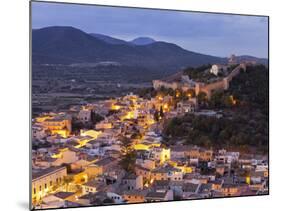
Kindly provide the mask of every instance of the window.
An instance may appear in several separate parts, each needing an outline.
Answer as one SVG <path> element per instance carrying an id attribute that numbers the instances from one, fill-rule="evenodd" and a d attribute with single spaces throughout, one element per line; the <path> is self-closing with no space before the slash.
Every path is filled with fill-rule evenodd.
<path id="1" fill-rule="evenodd" d="M 36 194 L 36 188 L 33 189 L 34 194 Z"/>
<path id="2" fill-rule="evenodd" d="M 45 182 L 45 189 L 47 189 L 47 184 Z"/>
<path id="3" fill-rule="evenodd" d="M 58 183 L 58 178 L 56 178 L 56 183 Z"/>
<path id="4" fill-rule="evenodd" d="M 52 186 L 52 181 L 50 181 L 50 186 Z"/>
<path id="5" fill-rule="evenodd" d="M 39 185 L 39 191 L 43 190 L 42 189 L 41 185 L 40 187 Z"/>

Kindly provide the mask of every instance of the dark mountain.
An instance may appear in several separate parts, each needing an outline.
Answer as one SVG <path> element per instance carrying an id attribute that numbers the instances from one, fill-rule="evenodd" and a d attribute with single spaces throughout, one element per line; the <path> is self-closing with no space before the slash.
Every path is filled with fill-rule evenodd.
<path id="1" fill-rule="evenodd" d="M 123 40 L 111 37 L 106 35 L 94 33 L 91 33 L 89 34 L 96 38 L 101 40 L 109 44 L 118 45 L 122 45 L 120 44 L 126 45 L 130 45 L 132 44 Z"/>
<path id="2" fill-rule="evenodd" d="M 132 43 L 135 45 L 146 45 L 151 44 L 155 42 L 157 42 L 153 39 L 148 37 L 140 37 L 136 38 L 133 40 L 129 42 Z"/>
<path id="3" fill-rule="evenodd" d="M 102 35 L 97 37 L 86 33 L 78 29 L 71 27 L 54 26 L 38 29 L 32 31 L 32 54 L 33 64 L 62 64 L 110 62 L 117 62 L 123 65 L 130 66 L 143 67 L 147 70 L 166 72 L 174 72 L 186 66 L 197 66 L 208 63 L 224 63 L 228 59 L 206 55 L 189 51 L 171 43 L 161 42 L 156 41 L 150 44 L 144 45 L 135 45 L 121 44 L 122 40 L 117 41 L 118 39 Z M 111 44 L 108 42 L 120 42 L 120 44 Z"/>

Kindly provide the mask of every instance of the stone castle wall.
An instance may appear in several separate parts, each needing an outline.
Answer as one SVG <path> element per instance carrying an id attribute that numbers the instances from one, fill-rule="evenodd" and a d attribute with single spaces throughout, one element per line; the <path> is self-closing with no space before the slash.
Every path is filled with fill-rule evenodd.
<path id="1" fill-rule="evenodd" d="M 233 78 L 239 74 L 241 69 L 246 70 L 246 65 L 244 64 L 240 64 L 234 69 L 232 71 L 229 75 L 223 78 L 222 80 L 214 82 L 209 84 L 205 84 L 200 82 L 195 83 L 195 92 L 197 96 L 200 92 L 205 92 L 208 98 L 208 100 L 211 96 L 212 92 L 219 90 L 226 90 L 229 88 L 229 84 L 232 80 Z M 162 88 L 160 87 L 171 88 L 174 90 L 177 89 L 182 88 L 179 82 L 167 82 L 159 80 L 154 80 L 153 82 L 153 86 L 156 90 Z"/>

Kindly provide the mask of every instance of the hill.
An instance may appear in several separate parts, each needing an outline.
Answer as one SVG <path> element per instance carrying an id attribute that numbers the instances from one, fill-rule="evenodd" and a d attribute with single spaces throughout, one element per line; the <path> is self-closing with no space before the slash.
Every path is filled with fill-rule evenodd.
<path id="1" fill-rule="evenodd" d="M 248 66 L 245 73 L 244 71 L 234 78 L 230 85 L 229 89 L 222 92 L 217 91 L 213 93 L 211 99 L 206 102 L 203 108 L 219 111 L 223 116 L 219 118 L 201 115 L 187 114 L 181 117 L 176 117 L 165 122 L 164 133 L 169 138 L 167 143 L 172 144 L 175 138 L 180 138 L 184 140 L 186 144 L 193 144 L 206 147 L 221 148 L 235 148 L 239 150 L 248 150 L 252 148 L 262 152 L 267 152 L 268 148 L 269 134 L 269 79 L 268 68 L 263 65 L 257 65 L 255 66 Z M 233 100 L 235 98 L 235 104 Z"/>
<path id="2" fill-rule="evenodd" d="M 146 45 L 151 44 L 155 42 L 157 42 L 153 39 L 148 37 L 139 37 L 129 42 L 135 45 Z"/>
<path id="3" fill-rule="evenodd" d="M 131 43 L 125 41 L 120 39 L 114 38 L 113 37 L 101 34 L 93 33 L 91 33 L 89 34 L 96 38 L 101 40 L 109 44 L 116 45 L 131 45 Z"/>
<path id="4" fill-rule="evenodd" d="M 170 71 L 174 71 L 186 66 L 197 66 L 203 63 L 219 63 L 226 62 L 225 58 L 211 56 L 189 51 L 182 48 L 174 44 L 165 42 L 155 42 L 145 45 L 128 45 L 119 40 L 118 41 L 114 38 L 97 35 L 88 34 L 78 29 L 72 27 L 54 26 L 33 30 L 32 33 L 32 54 L 33 64 L 61 64 L 84 63 L 92 63 L 108 61 L 117 62 L 124 65 L 144 67 L 153 70 Z M 120 42 L 117 46 L 116 42 Z"/>

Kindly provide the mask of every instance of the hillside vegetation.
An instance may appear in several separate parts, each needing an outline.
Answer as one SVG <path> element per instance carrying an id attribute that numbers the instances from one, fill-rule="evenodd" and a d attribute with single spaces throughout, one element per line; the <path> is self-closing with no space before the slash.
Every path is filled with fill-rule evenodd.
<path id="1" fill-rule="evenodd" d="M 269 127 L 268 123 L 269 119 L 269 112 L 268 97 L 269 91 L 268 82 L 269 84 L 268 70 L 264 65 L 258 65 L 260 66 L 247 67 L 247 71 L 240 74 L 231 82 L 229 90 L 222 92 L 214 93 L 210 100 L 205 104 L 205 108 L 221 110 L 223 114 L 222 118 L 202 116 L 197 116 L 193 114 L 188 114 L 184 116 L 171 119 L 166 122 L 164 128 L 164 134 L 166 135 L 168 144 L 173 144 L 174 138 L 182 138 L 186 144 L 193 144 L 201 146 L 218 148 L 225 147 L 237 147 L 242 150 L 246 150 L 253 147 L 260 151 L 267 151 L 269 135 L 268 133 Z M 230 97 L 232 100 L 232 104 L 225 100 Z"/>

